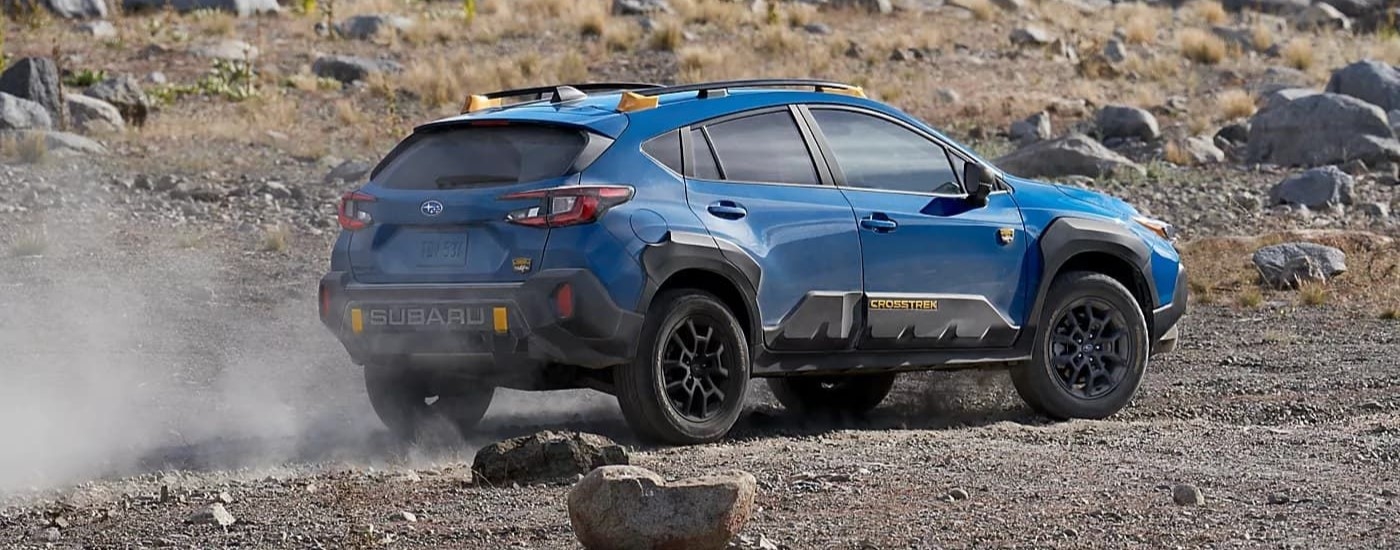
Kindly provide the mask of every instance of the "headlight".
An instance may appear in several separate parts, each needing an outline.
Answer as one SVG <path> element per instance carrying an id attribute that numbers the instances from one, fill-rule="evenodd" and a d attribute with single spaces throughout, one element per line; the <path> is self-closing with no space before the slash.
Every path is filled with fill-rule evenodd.
<path id="1" fill-rule="evenodd" d="M 1134 216 L 1133 221 L 1146 228 L 1168 241 L 1174 242 L 1177 236 L 1177 231 L 1175 227 L 1169 223 L 1161 220 L 1139 216 Z"/>

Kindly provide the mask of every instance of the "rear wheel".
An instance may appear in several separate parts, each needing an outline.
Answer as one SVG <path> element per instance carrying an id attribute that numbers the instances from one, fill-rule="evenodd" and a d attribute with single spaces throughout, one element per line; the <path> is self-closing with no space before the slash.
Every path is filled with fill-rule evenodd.
<path id="1" fill-rule="evenodd" d="M 492 400 L 495 387 L 488 385 L 454 388 L 449 391 L 433 387 L 429 377 L 413 370 L 397 361 L 387 361 L 366 365 L 364 369 L 365 382 L 371 405 L 380 419 L 397 437 L 414 442 L 433 423 L 447 422 L 463 436 L 469 435 L 484 416 Z"/>
<path id="2" fill-rule="evenodd" d="M 657 296 L 646 318 L 635 360 L 614 369 L 615 386 L 620 406 L 630 426 L 643 439 L 674 444 L 694 444 L 718 440 L 731 429 L 742 411 L 747 392 L 749 363 L 748 343 L 736 318 L 716 297 L 702 291 L 685 289 L 664 292 Z"/>
<path id="3" fill-rule="evenodd" d="M 1048 292 L 1030 362 L 1012 370 L 1012 379 L 1021 397 L 1038 412 L 1057 419 L 1079 418 L 1100 419 L 1116 413 L 1128 404 L 1143 379 L 1148 359 L 1148 332 L 1143 312 L 1130 292 L 1118 281 L 1103 274 L 1087 272 L 1071 272 L 1056 276 Z"/>
<path id="4" fill-rule="evenodd" d="M 894 373 L 879 374 L 769 378 L 767 383 L 780 403 L 788 410 L 801 414 L 854 415 L 865 414 L 877 407 L 890 392 L 898 375 Z"/>

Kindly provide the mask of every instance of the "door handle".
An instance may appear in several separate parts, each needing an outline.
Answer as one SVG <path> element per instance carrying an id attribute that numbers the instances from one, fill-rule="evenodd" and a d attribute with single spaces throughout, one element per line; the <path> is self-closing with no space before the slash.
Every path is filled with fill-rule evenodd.
<path id="1" fill-rule="evenodd" d="M 885 233 L 894 231 L 898 227 L 898 223 L 893 220 L 883 216 L 877 217 L 873 215 L 860 220 L 860 225 L 862 228 L 874 231 L 878 233 Z"/>
<path id="2" fill-rule="evenodd" d="M 707 210 L 710 214 L 723 219 L 732 220 L 740 219 L 746 216 L 747 212 L 745 208 L 735 202 L 726 200 L 722 200 L 708 205 Z"/>

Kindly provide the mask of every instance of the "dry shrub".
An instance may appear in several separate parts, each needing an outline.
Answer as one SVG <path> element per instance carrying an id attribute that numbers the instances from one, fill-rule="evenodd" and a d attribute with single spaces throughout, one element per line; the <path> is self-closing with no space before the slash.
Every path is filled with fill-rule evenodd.
<path id="1" fill-rule="evenodd" d="M 1201 0 L 1192 3 L 1191 10 L 1196 17 L 1208 24 L 1213 25 L 1221 25 L 1228 21 L 1228 14 L 1224 8 L 1219 2 L 1212 0 Z"/>
<path id="2" fill-rule="evenodd" d="M 1280 52 L 1280 55 L 1286 65 L 1298 70 L 1305 71 L 1314 66 L 1315 62 L 1315 53 L 1311 44 L 1301 39 L 1295 39 L 1284 45 Z"/>
<path id="3" fill-rule="evenodd" d="M 1329 294 L 1325 285 L 1320 283 L 1307 283 L 1300 286 L 1299 293 L 1299 298 L 1301 303 L 1308 306 L 1317 306 L 1325 304 L 1327 302 Z"/>
<path id="4" fill-rule="evenodd" d="M 623 52 L 633 50 L 637 45 L 639 38 L 639 34 L 637 28 L 631 25 L 612 25 L 607 28 L 604 35 L 604 42 L 608 49 L 612 51 L 619 51 Z"/>
<path id="5" fill-rule="evenodd" d="M 1175 140 L 1167 142 L 1164 147 L 1164 160 L 1170 163 L 1181 166 L 1188 166 L 1194 163 L 1185 146 Z"/>
<path id="6" fill-rule="evenodd" d="M 30 232 L 20 237 L 11 243 L 9 252 L 11 257 L 34 257 L 41 256 L 48 250 L 48 243 L 43 231 L 37 232 Z"/>
<path id="7" fill-rule="evenodd" d="M 1231 89 L 1220 93 L 1216 99 L 1216 106 L 1220 118 L 1224 120 L 1232 120 L 1252 116 L 1256 111 L 1255 99 L 1250 93 L 1242 89 Z"/>
<path id="8" fill-rule="evenodd" d="M 260 247 L 262 251 L 269 252 L 283 253 L 290 249 L 291 231 L 287 228 L 280 225 L 265 227 L 263 233 Z"/>
<path id="9" fill-rule="evenodd" d="M 1400 320 L 1400 305 L 1392 305 L 1382 309 L 1379 316 L 1383 320 L 1389 320 L 1391 321 Z"/>
<path id="10" fill-rule="evenodd" d="M 1263 295 L 1260 289 L 1256 287 L 1247 287 L 1239 292 L 1236 296 L 1235 304 L 1243 308 L 1254 309 L 1262 305 L 1263 301 Z"/>
<path id="11" fill-rule="evenodd" d="M 1181 31 L 1178 36 L 1179 46 L 1184 57 L 1198 63 L 1209 65 L 1217 64 L 1225 59 L 1227 52 L 1227 46 L 1221 38 L 1207 31 L 1193 28 L 1188 28 Z"/>
<path id="12" fill-rule="evenodd" d="M 649 40 L 650 47 L 655 50 L 664 51 L 675 51 L 683 45 L 684 41 L 684 30 L 682 25 L 679 21 L 671 20 L 659 25 L 652 33 Z"/>
<path id="13" fill-rule="evenodd" d="M 1250 37 L 1252 47 L 1257 51 L 1263 51 L 1267 50 L 1275 45 L 1276 39 L 1272 30 L 1266 25 L 1262 23 L 1257 23 L 1250 28 Z"/>
<path id="14" fill-rule="evenodd" d="M 43 132 L 34 131 L 21 133 L 17 135 L 0 137 L 0 157 L 17 160 L 22 163 L 31 164 L 38 164 L 48 160 L 48 149 L 46 140 Z"/>
<path id="15" fill-rule="evenodd" d="M 1140 16 L 1136 16 L 1128 20 L 1123 29 L 1124 33 L 1124 40 L 1129 44 L 1150 44 L 1155 42 L 1157 33 L 1158 25 L 1154 19 Z"/>
<path id="16" fill-rule="evenodd" d="M 721 0 L 681 0 L 670 3 L 684 21 L 704 25 L 712 25 L 724 30 L 733 30 L 744 24 L 753 22 L 756 16 L 748 7 L 747 2 L 732 2 Z"/>
<path id="17" fill-rule="evenodd" d="M 607 31 L 608 15 L 601 13 L 592 13 L 583 17 L 579 25 L 579 29 L 580 35 L 586 38 L 595 38 L 604 36 Z"/>
<path id="18" fill-rule="evenodd" d="M 1181 61 L 1175 58 L 1164 56 L 1149 58 L 1134 56 L 1125 61 L 1124 66 L 1127 72 L 1135 73 L 1144 80 L 1151 82 L 1170 82 L 1178 78 L 1182 69 Z"/>
<path id="19" fill-rule="evenodd" d="M 337 100 L 334 105 L 334 110 L 337 120 L 342 124 L 348 126 L 357 126 L 365 122 L 366 118 L 363 111 L 350 100 Z"/>
<path id="20" fill-rule="evenodd" d="M 408 65 L 398 80 L 403 88 L 417 95 L 425 105 L 436 107 L 460 103 L 466 95 L 460 73 L 465 65 L 453 62 L 441 56 L 423 56 L 417 58 Z"/>
<path id="21" fill-rule="evenodd" d="M 756 35 L 754 49 L 768 55 L 777 56 L 791 54 L 803 46 L 802 39 L 793 31 L 786 27 L 766 27 Z"/>
<path id="22" fill-rule="evenodd" d="M 971 12 L 976 20 L 981 21 L 990 21 L 995 19 L 1000 11 L 990 0 L 958 0 L 956 4 L 963 7 Z M 1049 8 L 1052 5 L 1048 3 L 1043 6 Z"/>

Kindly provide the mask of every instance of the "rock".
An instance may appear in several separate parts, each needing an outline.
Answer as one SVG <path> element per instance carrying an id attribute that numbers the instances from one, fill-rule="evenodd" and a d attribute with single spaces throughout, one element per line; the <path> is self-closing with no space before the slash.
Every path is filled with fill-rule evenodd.
<path id="1" fill-rule="evenodd" d="M 477 478 L 493 485 L 523 484 L 570 480 L 601 466 L 627 464 L 629 459 L 624 449 L 606 437 L 593 434 L 544 431 L 531 435 L 514 438 L 488 445 L 477 452 L 473 464 L 473 471 Z"/>
<path id="2" fill-rule="evenodd" d="M 1217 143 L 1222 140 L 1231 145 L 1241 145 L 1247 143 L 1250 129 L 1249 121 L 1247 121 L 1227 125 L 1221 128 L 1215 135 Z"/>
<path id="3" fill-rule="evenodd" d="M 1082 116 L 1087 112 L 1089 105 L 1086 100 L 1079 98 L 1061 98 L 1051 101 L 1046 110 L 1057 115 L 1068 117 L 1078 117 Z"/>
<path id="4" fill-rule="evenodd" d="M 364 162 L 352 160 L 348 160 L 340 163 L 330 170 L 322 180 L 326 183 L 349 182 L 356 182 L 362 178 L 373 169 L 373 165 Z"/>
<path id="5" fill-rule="evenodd" d="M 102 39 L 113 38 L 117 36 L 117 32 L 114 25 L 106 20 L 83 23 L 75 27 L 76 31 L 90 36 L 97 39 Z"/>
<path id="6" fill-rule="evenodd" d="M 1339 163 L 1352 159 L 1360 159 L 1369 163 L 1400 158 L 1400 145 L 1390 127 L 1385 113 L 1380 108 L 1353 97 L 1323 92 L 1266 107 L 1253 116 L 1245 157 L 1247 161 L 1292 166 L 1314 166 Z"/>
<path id="7" fill-rule="evenodd" d="M 1096 124 L 1102 138 L 1136 138 L 1146 141 L 1153 141 L 1160 137 L 1160 130 L 1156 119 L 1151 113 L 1145 110 L 1126 106 L 1106 106 L 1099 110 L 1096 117 Z"/>
<path id="8" fill-rule="evenodd" d="M 1049 114 L 1045 110 L 1024 119 L 1012 123 L 1009 130 L 1009 135 L 1012 140 L 1024 145 L 1038 141 L 1049 139 L 1052 135 L 1052 131 Z"/>
<path id="9" fill-rule="evenodd" d="M 121 114 L 116 107 L 102 100 L 82 95 L 69 93 L 63 95 L 73 128 L 84 133 L 115 133 L 125 131 L 125 126 Z"/>
<path id="10" fill-rule="evenodd" d="M 1225 153 L 1213 143 L 1211 139 L 1197 136 L 1193 136 L 1177 142 L 1175 145 L 1188 161 L 1190 165 L 1204 165 L 1225 162 Z"/>
<path id="11" fill-rule="evenodd" d="M 934 95 L 942 104 L 958 104 L 961 100 L 961 96 L 957 91 L 947 88 L 939 88 L 934 91 Z"/>
<path id="12" fill-rule="evenodd" d="M 971 497 L 966 490 L 959 488 L 955 488 L 950 491 L 948 495 L 951 498 L 956 501 L 965 500 Z"/>
<path id="13" fill-rule="evenodd" d="M 823 23 L 808 23 L 802 27 L 807 33 L 817 35 L 828 35 L 832 33 L 832 28 Z"/>
<path id="14" fill-rule="evenodd" d="M 0 136 L 26 139 L 34 133 L 42 135 L 48 154 L 61 158 L 70 158 L 91 155 L 107 155 L 107 149 L 98 142 L 83 136 L 59 131 L 27 130 L 0 131 Z"/>
<path id="15" fill-rule="evenodd" d="M 402 71 L 402 66 L 396 62 L 385 60 L 379 60 L 349 56 L 330 55 L 320 57 L 314 62 L 312 67 L 313 73 L 320 77 L 333 79 L 347 84 L 366 79 L 372 74 L 387 73 L 396 73 Z"/>
<path id="16" fill-rule="evenodd" d="M 1261 100 L 1263 106 L 1261 110 L 1274 108 L 1301 98 L 1320 94 L 1320 92 L 1314 90 L 1303 88 L 1281 88 L 1263 94 Z"/>
<path id="17" fill-rule="evenodd" d="M 401 511 L 392 515 L 390 519 L 393 521 L 402 522 L 415 523 L 419 520 L 416 515 L 407 511 Z"/>
<path id="18" fill-rule="evenodd" d="M 19 9 L 25 9 L 35 5 L 42 6 L 53 14 L 66 19 L 106 18 L 108 14 L 108 8 L 105 0 L 0 0 L 0 6 L 7 12 Z"/>
<path id="19" fill-rule="evenodd" d="M 247 17 L 255 15 L 279 13 L 280 9 L 277 0 L 123 0 L 123 9 L 128 12 L 157 11 L 169 8 L 179 13 L 186 13 L 198 10 L 215 10 L 229 12 L 241 17 Z"/>
<path id="20" fill-rule="evenodd" d="M 1211 27 L 1211 32 L 1217 37 L 1226 42 L 1226 45 L 1247 52 L 1256 50 L 1253 34 L 1249 28 L 1218 26 Z"/>
<path id="21" fill-rule="evenodd" d="M 1103 51 L 1104 57 L 1113 63 L 1120 63 L 1126 61 L 1128 57 L 1128 53 L 1126 47 L 1122 41 L 1115 38 L 1108 41 L 1105 45 Z"/>
<path id="22" fill-rule="evenodd" d="M 1395 67 L 1378 61 L 1362 60 L 1348 65 L 1333 72 L 1326 86 L 1326 92 L 1346 95 L 1360 99 L 1388 111 L 1400 109 L 1400 72 Z"/>
<path id="23" fill-rule="evenodd" d="M 201 511 L 193 515 L 186 519 L 186 523 L 194 524 L 215 525 L 222 527 L 227 527 L 233 525 L 237 521 L 235 517 L 225 509 L 224 504 L 214 503 L 206 510 Z"/>
<path id="24" fill-rule="evenodd" d="M 1098 142 L 1082 134 L 1071 134 L 1058 139 L 1036 142 L 997 159 L 995 165 L 1013 174 L 1024 177 L 1086 176 L 1095 178 L 1115 175 L 1125 172 L 1146 173 L 1141 166 L 1103 146 Z"/>
<path id="25" fill-rule="evenodd" d="M 1230 11 L 1240 11 L 1246 9 L 1258 12 L 1274 14 L 1293 14 L 1303 11 L 1311 4 L 1311 0 L 1224 0 L 1221 5 Z"/>
<path id="26" fill-rule="evenodd" d="M 1054 40 L 1048 31 L 1041 27 L 1032 25 L 1020 27 L 1013 30 L 1010 35 L 1010 40 L 1013 45 L 1024 46 L 1028 45 L 1037 46 L 1044 46 L 1049 44 Z"/>
<path id="27" fill-rule="evenodd" d="M 1386 219 L 1390 217 L 1389 207 L 1386 203 L 1378 202 L 1369 202 L 1367 203 L 1362 203 L 1359 208 L 1362 213 L 1369 217 L 1379 219 Z"/>
<path id="28" fill-rule="evenodd" d="M 1021 11 L 1026 8 L 1027 4 L 1026 0 L 992 0 L 992 3 L 1004 11 L 1013 13 Z"/>
<path id="29" fill-rule="evenodd" d="M 216 497 L 216 501 L 220 503 L 226 505 L 231 504 L 235 501 L 233 497 L 228 491 L 221 491 Z"/>
<path id="30" fill-rule="evenodd" d="M 1201 491 L 1193 485 L 1189 484 L 1178 484 L 1172 487 L 1172 497 L 1174 502 L 1180 506 L 1197 506 L 1204 505 L 1204 497 Z"/>
<path id="31" fill-rule="evenodd" d="M 150 107 L 148 98 L 135 79 L 129 76 L 121 76 L 106 79 L 84 90 L 85 95 L 104 101 L 116 107 L 125 121 L 129 124 L 139 127 L 143 126 L 148 115 Z"/>
<path id="32" fill-rule="evenodd" d="M 1263 247 L 1254 253 L 1252 260 L 1266 285 L 1279 289 L 1296 288 L 1300 283 L 1313 282 L 1324 282 L 1346 272 L 1345 254 L 1337 248 L 1314 243 L 1302 242 L 1292 242 Z"/>
<path id="33" fill-rule="evenodd" d="M 1301 30 L 1325 29 L 1350 31 L 1352 25 L 1351 20 L 1345 15 L 1332 6 L 1324 3 L 1314 3 L 1294 17 L 1295 25 Z"/>
<path id="34" fill-rule="evenodd" d="M 0 92 L 38 103 L 48 112 L 53 125 L 60 127 L 65 119 L 63 101 L 60 93 L 60 80 L 57 66 L 51 59 L 38 57 L 27 57 L 14 62 L 0 75 Z"/>
<path id="35" fill-rule="evenodd" d="M 233 61 L 252 61 L 257 59 L 260 52 L 256 47 L 244 41 L 232 39 L 224 39 L 213 42 L 203 44 L 196 47 L 191 50 L 194 55 L 206 58 Z"/>
<path id="36" fill-rule="evenodd" d="M 414 21 L 410 18 L 394 15 L 359 15 L 349 18 L 337 25 L 338 32 L 345 37 L 358 40 L 371 40 L 384 36 L 392 35 L 408 30 L 414 26 Z"/>
<path id="37" fill-rule="evenodd" d="M 146 78 L 147 82 L 157 85 L 163 85 L 168 83 L 168 79 L 164 73 L 159 71 L 155 71 L 148 74 Z"/>
<path id="38" fill-rule="evenodd" d="M 41 105 L 35 102 L 2 92 L 0 92 L 0 130 L 26 130 L 30 129 L 45 130 L 53 127 L 52 119 L 46 109 Z"/>
<path id="39" fill-rule="evenodd" d="M 1336 205 L 1351 204 L 1355 178 L 1335 166 L 1325 166 L 1307 170 L 1283 180 L 1270 189 L 1269 194 L 1270 205 L 1287 204 L 1302 205 L 1312 209 L 1320 209 Z"/>
<path id="40" fill-rule="evenodd" d="M 630 466 L 606 466 L 590 472 L 570 490 L 567 501 L 571 525 L 576 536 L 586 549 L 626 549 L 681 548 L 699 550 L 721 550 L 740 532 L 752 513 L 757 489 L 756 479 L 749 473 L 737 471 L 667 483 L 662 477 L 646 469 Z"/>
<path id="41" fill-rule="evenodd" d="M 894 7 L 891 0 L 831 0 L 828 5 L 837 8 L 853 8 L 863 10 L 871 13 L 888 14 L 894 12 Z"/>
<path id="42" fill-rule="evenodd" d="M 612 7 L 612 13 L 615 15 L 638 15 L 654 13 L 671 13 L 672 9 L 666 0 L 613 0 Z"/>
<path id="43" fill-rule="evenodd" d="M 1384 0 L 1319 0 L 1318 4 L 1329 6 L 1348 16 L 1355 17 L 1373 14 L 1378 11 L 1382 11 L 1389 3 Z"/>

